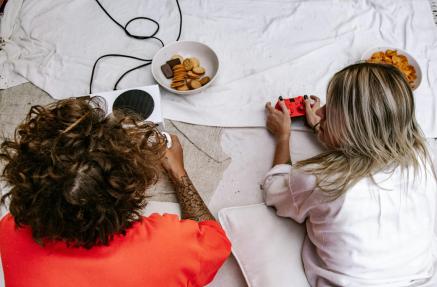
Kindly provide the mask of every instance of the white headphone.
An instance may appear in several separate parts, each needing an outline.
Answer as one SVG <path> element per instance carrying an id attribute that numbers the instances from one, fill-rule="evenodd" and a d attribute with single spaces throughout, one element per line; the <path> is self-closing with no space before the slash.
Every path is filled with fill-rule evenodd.
<path id="1" fill-rule="evenodd" d="M 170 134 L 166 132 L 161 132 L 161 134 L 165 136 L 166 140 L 166 145 L 167 149 L 170 149 L 172 146 L 172 140 Z"/>

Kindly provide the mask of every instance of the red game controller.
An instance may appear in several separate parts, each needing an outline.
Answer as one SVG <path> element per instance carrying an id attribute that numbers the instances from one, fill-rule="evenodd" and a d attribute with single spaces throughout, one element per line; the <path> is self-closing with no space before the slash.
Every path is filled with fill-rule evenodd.
<path id="1" fill-rule="evenodd" d="M 304 100 L 303 96 L 296 96 L 298 97 L 290 98 L 284 98 L 283 100 L 286 106 L 289 111 L 289 114 L 291 118 L 296 117 L 305 116 L 305 107 Z M 282 111 L 278 101 L 275 106 L 275 109 Z"/>

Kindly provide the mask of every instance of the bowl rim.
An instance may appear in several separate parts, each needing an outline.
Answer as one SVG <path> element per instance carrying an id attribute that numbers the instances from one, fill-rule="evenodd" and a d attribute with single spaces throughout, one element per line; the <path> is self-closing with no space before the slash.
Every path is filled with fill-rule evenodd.
<path id="1" fill-rule="evenodd" d="M 169 44 L 161 48 L 157 51 L 152 59 L 151 69 L 154 80 L 162 87 L 168 91 L 175 94 L 184 95 L 191 95 L 199 93 L 206 89 L 214 82 L 218 75 L 220 70 L 220 63 L 219 58 L 217 54 L 211 47 L 204 43 L 196 41 L 188 40 L 182 41 L 176 41 Z M 172 88 L 159 81 L 157 75 L 155 75 L 155 68 L 160 70 L 159 64 L 155 62 L 156 57 L 166 49 L 182 44 L 187 44 L 185 43 L 189 43 L 203 46 L 210 50 L 215 57 L 217 61 L 217 70 L 208 83 L 198 89 L 186 91 L 179 91 Z"/>
<path id="2" fill-rule="evenodd" d="M 421 84 L 422 80 L 422 71 L 420 66 L 418 62 L 414 56 L 410 53 L 404 50 L 405 49 L 398 48 L 391 46 L 376 46 L 366 50 L 362 55 L 361 57 L 361 61 L 367 61 L 374 52 L 381 51 L 387 51 L 388 49 L 397 51 L 402 55 L 408 56 L 407 57 L 410 65 L 413 65 L 416 71 L 417 76 L 416 80 L 416 84 L 414 88 L 412 88 L 413 91 L 417 89 Z M 412 61 L 409 60 L 411 59 Z"/>

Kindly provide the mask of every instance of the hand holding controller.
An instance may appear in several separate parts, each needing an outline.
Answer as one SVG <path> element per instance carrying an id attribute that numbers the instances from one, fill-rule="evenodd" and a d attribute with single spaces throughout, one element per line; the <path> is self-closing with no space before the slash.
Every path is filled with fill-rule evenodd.
<path id="1" fill-rule="evenodd" d="M 296 117 L 305 116 L 305 105 L 303 96 L 296 96 L 298 97 L 282 99 L 284 102 L 289 112 L 289 114 L 291 118 Z M 280 110 L 282 109 L 279 105 L 279 101 L 275 104 L 275 109 Z"/>

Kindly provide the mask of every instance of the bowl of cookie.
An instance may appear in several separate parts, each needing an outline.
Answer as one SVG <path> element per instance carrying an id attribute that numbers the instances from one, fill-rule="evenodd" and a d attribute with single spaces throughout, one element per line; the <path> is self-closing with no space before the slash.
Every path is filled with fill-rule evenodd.
<path id="1" fill-rule="evenodd" d="M 388 64 L 392 65 L 396 67 L 403 73 L 413 91 L 418 88 L 421 82 L 422 78 L 422 73 L 419 65 L 415 58 L 407 52 L 397 48 L 387 47 L 376 47 L 368 50 L 362 55 L 362 60 L 371 63 L 377 63 Z"/>
<path id="2" fill-rule="evenodd" d="M 193 41 L 179 41 L 165 46 L 159 50 L 153 58 L 151 68 L 154 79 L 165 89 L 175 94 L 186 95 L 198 93 L 206 89 L 213 83 L 217 76 L 219 71 L 219 61 L 215 52 L 208 46 L 202 43 Z"/>

